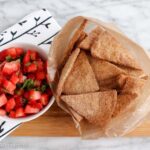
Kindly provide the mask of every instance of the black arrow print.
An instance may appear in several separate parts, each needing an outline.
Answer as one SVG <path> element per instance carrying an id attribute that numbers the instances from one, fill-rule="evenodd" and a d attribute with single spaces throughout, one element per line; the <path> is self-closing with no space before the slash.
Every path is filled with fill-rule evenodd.
<path id="1" fill-rule="evenodd" d="M 51 36 L 40 43 L 38 45 L 51 44 L 52 40 L 53 37 L 59 33 L 59 31 L 57 32 Z"/>
<path id="2" fill-rule="evenodd" d="M 3 38 L 1 38 L 0 41 L 0 43 L 5 39 Z"/>
<path id="3" fill-rule="evenodd" d="M 35 37 L 37 37 L 40 33 L 41 32 L 37 32 L 35 29 L 33 32 L 28 32 L 26 33 Z"/>
<path id="4" fill-rule="evenodd" d="M 3 121 L 0 126 L 0 132 L 1 134 L 4 130 L 3 125 L 7 122 Z"/>
<path id="5" fill-rule="evenodd" d="M 36 17 L 38 18 L 34 17 L 35 22 L 36 20 L 36 26 L 37 24 L 40 19 L 40 17 Z"/>
<path id="6" fill-rule="evenodd" d="M 13 39 L 17 32 L 17 31 L 12 32 L 14 31 L 9 32 L 11 33 L 12 37 L 12 39 Z"/>
<path id="7" fill-rule="evenodd" d="M 36 17 L 33 18 L 37 21 L 39 21 L 40 17 L 36 18 Z"/>
<path id="8" fill-rule="evenodd" d="M 0 35 L 3 36 L 5 36 L 3 35 L 7 33 L 7 31 L 3 31 Z"/>
<path id="9" fill-rule="evenodd" d="M 47 23 L 46 25 L 45 23 L 45 27 L 48 29 L 50 24 L 52 23 Z"/>
<path id="10" fill-rule="evenodd" d="M 22 26 L 24 26 L 22 25 L 28 21 L 26 20 L 24 20 L 24 21 L 17 23 Z"/>

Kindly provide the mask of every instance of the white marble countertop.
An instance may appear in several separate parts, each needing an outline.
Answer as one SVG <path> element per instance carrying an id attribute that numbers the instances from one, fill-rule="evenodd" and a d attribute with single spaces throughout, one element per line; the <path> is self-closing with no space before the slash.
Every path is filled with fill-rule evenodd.
<path id="1" fill-rule="evenodd" d="M 6 0 L 0 0 L 0 31 L 2 31 L 26 15 L 36 10 L 43 8 L 47 8 L 52 14 L 56 19 L 61 26 L 70 18 L 74 16 L 81 15 L 90 16 L 98 18 L 102 20 L 111 22 L 115 23 L 132 39 L 136 41 L 142 45 L 146 49 L 150 50 L 150 1 L 146 0 L 74 0 L 76 1 L 70 0 L 12 0 L 14 1 Z M 8 137 L 0 143 L 0 149 L 7 150 L 42 150 L 57 150 L 61 149 L 70 150 L 74 150 L 78 149 L 85 150 L 83 149 L 96 150 L 100 149 L 103 150 L 126 150 L 130 149 L 135 150 L 142 150 L 140 149 L 149 150 L 150 148 L 150 138 L 121 138 L 107 139 L 103 138 L 98 140 L 90 141 L 83 141 L 78 138 L 45 138 L 17 137 Z"/>

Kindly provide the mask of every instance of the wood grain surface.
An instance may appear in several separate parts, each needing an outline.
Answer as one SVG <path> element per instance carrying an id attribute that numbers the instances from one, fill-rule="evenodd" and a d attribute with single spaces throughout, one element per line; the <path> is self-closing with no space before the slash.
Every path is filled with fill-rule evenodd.
<path id="1" fill-rule="evenodd" d="M 51 110 L 48 111 L 42 116 L 34 120 L 23 124 L 18 128 L 10 135 L 15 136 L 49 136 L 53 137 L 62 136 L 79 136 L 79 134 L 76 128 L 75 127 L 71 117 L 57 106 L 56 103 L 49 109 Z M 150 121 L 146 121 L 148 122 L 145 122 L 129 134 L 126 136 L 150 136 Z"/>
<path id="2" fill-rule="evenodd" d="M 77 130 L 75 129 L 74 124 L 71 117 L 57 106 L 55 102 L 53 105 L 45 114 L 38 118 L 34 120 L 23 124 L 12 133 L 11 135 L 16 136 L 77 136 L 79 135 Z"/>

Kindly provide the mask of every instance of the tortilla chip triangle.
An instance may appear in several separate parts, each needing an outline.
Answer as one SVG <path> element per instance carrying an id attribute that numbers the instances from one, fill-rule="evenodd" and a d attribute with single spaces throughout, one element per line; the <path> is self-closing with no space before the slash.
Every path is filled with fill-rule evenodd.
<path id="1" fill-rule="evenodd" d="M 76 30 L 75 30 L 73 35 L 72 36 L 71 38 L 70 36 L 70 40 L 68 44 L 68 45 L 64 51 L 64 54 L 62 56 L 63 59 L 62 64 L 64 65 L 66 58 L 67 60 L 70 54 L 71 54 L 72 50 L 74 50 L 75 43 L 78 41 L 83 33 L 85 27 L 87 23 L 87 21 L 88 20 L 84 19 Z"/>
<path id="2" fill-rule="evenodd" d="M 60 96 L 62 92 L 63 86 L 69 74 L 70 73 L 73 66 L 76 60 L 78 55 L 79 55 L 80 51 L 80 49 L 78 48 L 74 50 L 67 61 L 63 69 L 62 70 L 60 78 L 58 84 L 57 89 L 56 93 L 57 91 L 57 96 L 59 97 Z"/>
<path id="3" fill-rule="evenodd" d="M 79 38 L 78 39 L 75 44 L 75 47 L 81 48 L 79 46 L 81 42 L 82 44 L 82 40 L 83 42 L 87 36 L 86 32 L 82 31 L 82 33 L 81 33 Z"/>
<path id="4" fill-rule="evenodd" d="M 115 117 L 120 113 L 127 109 L 127 107 L 129 107 L 134 101 L 135 103 L 135 98 L 137 97 L 136 94 L 121 94 L 117 96 L 117 103 L 113 113 L 112 117 Z"/>
<path id="5" fill-rule="evenodd" d="M 78 27 L 74 34 L 69 43 L 68 50 L 69 48 L 69 51 L 73 50 L 74 45 L 78 40 L 83 33 L 83 31 L 87 23 L 87 20 L 83 20 L 83 21 L 79 27 L 79 29 Z"/>
<path id="6" fill-rule="evenodd" d="M 104 80 L 100 81 L 99 83 L 100 91 L 106 91 L 112 89 L 118 89 L 119 87 L 118 82 L 116 82 L 116 78 L 118 77 L 113 77 L 115 78 L 111 78 Z"/>
<path id="7" fill-rule="evenodd" d="M 145 74 L 143 70 L 135 69 L 128 67 L 117 65 L 116 66 L 122 70 L 127 74 L 132 75 L 130 76 L 140 77 L 140 78 L 145 76 Z"/>
<path id="8" fill-rule="evenodd" d="M 108 122 L 110 120 L 115 107 L 117 99 L 117 94 L 116 90 L 109 90 L 111 91 L 97 92 L 84 94 L 76 95 L 67 95 L 61 96 L 61 99 L 68 105 L 72 108 L 78 113 L 85 118 L 91 123 L 98 125 L 102 127 L 104 127 Z"/>
<path id="9" fill-rule="evenodd" d="M 92 30 L 86 38 L 80 43 L 78 47 L 85 50 L 90 50 L 91 47 L 93 43 L 97 38 L 99 34 L 100 35 L 103 31 L 104 33 L 104 29 L 99 27 L 96 27 L 96 28 Z"/>
<path id="10" fill-rule="evenodd" d="M 123 86 L 121 90 L 122 95 L 124 93 L 128 93 L 128 94 L 132 93 L 133 94 L 137 94 L 137 95 L 141 93 L 141 90 L 146 82 L 146 80 L 138 78 L 133 77 L 131 76 L 127 76 L 122 74 L 121 73 L 120 78 L 124 79 L 121 81 L 125 83 L 121 85 L 123 85 Z"/>
<path id="11" fill-rule="evenodd" d="M 68 76 L 64 84 L 63 89 L 63 93 L 68 94 L 78 94 L 90 92 L 94 92 L 99 90 L 99 87 L 93 71 L 91 66 L 90 65 L 87 57 L 84 51 L 81 51 L 76 60 L 73 66 L 71 71 Z"/>
<path id="12" fill-rule="evenodd" d="M 90 63 L 92 67 L 96 77 L 98 81 L 106 80 L 107 79 L 112 78 L 122 73 L 131 75 L 137 77 L 141 77 L 145 75 L 143 71 L 143 70 L 134 69 L 127 67 L 116 65 L 104 60 L 99 59 L 91 57 L 92 56 L 88 56 L 89 60 Z"/>
<path id="13" fill-rule="evenodd" d="M 92 46 L 91 50 L 91 54 L 95 57 L 112 62 L 120 65 L 125 66 L 136 69 L 141 69 L 140 67 L 134 59 L 135 58 L 132 58 L 131 54 L 129 54 L 127 49 L 121 45 L 121 43 L 114 38 L 108 31 L 106 31 L 99 35 L 98 40 L 96 40 Z"/>
<path id="14" fill-rule="evenodd" d="M 118 88 L 118 83 L 116 82 L 117 78 L 118 75 L 122 74 L 131 75 L 137 77 L 139 77 L 144 76 L 144 72 L 141 70 L 134 69 L 127 67 L 119 66 L 111 63 L 107 61 L 91 57 L 92 56 L 88 56 L 89 61 L 91 65 L 97 80 L 99 84 L 100 90 L 106 90 L 111 89 Z"/>
<path id="15" fill-rule="evenodd" d="M 83 118 L 83 117 L 76 112 L 76 111 L 69 107 L 68 108 L 69 110 L 72 115 L 76 121 L 80 122 Z"/>
<path id="16" fill-rule="evenodd" d="M 92 67 L 95 74 L 97 80 L 100 82 L 104 80 L 106 80 L 114 77 L 122 73 L 125 73 L 125 71 L 119 68 L 115 65 L 107 61 L 102 60 L 94 58 L 89 56 L 88 59 L 89 57 L 89 61 Z"/>
<path id="17" fill-rule="evenodd" d="M 122 86 L 120 93 L 117 98 L 117 102 L 115 110 L 113 114 L 113 118 L 114 117 L 118 114 L 123 111 L 129 106 L 130 106 L 130 104 L 134 103 L 136 99 L 141 93 L 141 91 L 144 86 L 146 82 L 146 80 L 133 77 L 124 75 L 121 75 L 119 76 L 120 80 L 119 79 L 120 86 Z"/>

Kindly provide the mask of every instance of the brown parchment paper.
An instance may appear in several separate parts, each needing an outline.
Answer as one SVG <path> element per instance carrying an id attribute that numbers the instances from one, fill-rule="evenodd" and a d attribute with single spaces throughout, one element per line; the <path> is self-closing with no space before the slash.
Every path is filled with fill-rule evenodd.
<path id="1" fill-rule="evenodd" d="M 67 54 L 68 56 L 69 54 L 68 45 L 70 40 L 81 23 L 86 19 L 88 23 L 84 31 L 88 32 L 96 26 L 100 26 L 111 32 L 112 35 L 126 47 L 131 55 L 135 58 L 142 68 L 146 74 L 150 75 L 150 61 L 149 57 L 147 53 L 144 49 L 134 42 L 128 38 L 119 30 L 113 25 L 111 24 L 105 23 L 99 20 L 92 18 L 91 18 L 79 16 L 68 21 L 59 34 L 55 37 L 49 52 L 48 61 L 48 78 L 54 95 L 56 99 L 56 101 L 59 107 L 60 107 L 71 115 L 75 124 L 83 138 L 96 138 L 102 136 L 122 136 L 126 134 L 135 128 L 140 124 L 141 124 L 146 117 L 150 111 L 150 81 L 149 77 L 142 91 L 141 92 L 139 97 L 137 97 L 136 103 L 132 103 L 123 113 L 112 119 L 105 129 L 102 129 L 96 126 L 91 125 L 91 124 L 84 120 L 80 121 L 81 120 L 80 116 L 77 116 L 73 115 L 72 110 L 69 108 L 60 100 L 59 99 L 56 94 L 56 88 L 61 70 L 61 68 L 65 60 Z"/>

